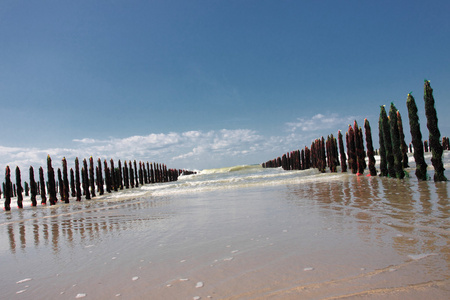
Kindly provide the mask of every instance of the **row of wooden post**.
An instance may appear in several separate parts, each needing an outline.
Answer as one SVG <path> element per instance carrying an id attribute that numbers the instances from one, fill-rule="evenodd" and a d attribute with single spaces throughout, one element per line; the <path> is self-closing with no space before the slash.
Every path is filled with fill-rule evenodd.
<path id="1" fill-rule="evenodd" d="M 293 151 L 261 164 L 266 168 L 281 167 L 285 170 L 300 170 L 315 168 L 324 173 L 327 167 L 333 172 L 337 172 L 337 166 L 341 165 L 341 172 L 347 172 L 347 162 L 351 172 L 358 175 L 362 175 L 367 167 L 366 158 L 367 158 L 370 176 L 377 176 L 375 165 L 375 152 L 373 147 L 371 129 L 369 121 L 365 118 L 364 125 L 366 144 L 366 151 L 364 147 L 364 142 L 362 129 L 355 120 L 353 126 L 349 125 L 348 130 L 345 135 L 346 149 L 344 149 L 343 137 L 341 131 L 338 131 L 338 140 L 332 135 L 328 136 L 326 140 L 322 137 L 313 141 L 309 149 L 306 145 L 302 150 Z M 402 178 L 406 175 L 404 169 L 408 167 L 408 147 L 405 140 L 401 115 L 393 103 L 391 103 L 388 117 L 384 104 L 380 109 L 380 114 L 378 126 L 380 147 L 378 153 L 380 157 L 380 176 L 388 176 L 394 178 Z M 430 82 L 426 80 L 424 87 L 425 110 L 427 118 L 427 126 L 430 133 L 429 140 L 433 166 L 435 170 L 434 181 L 447 181 L 443 173 L 442 150 L 449 150 L 449 137 L 443 137 L 441 145 L 433 96 Z M 410 153 L 414 147 L 414 157 L 416 164 L 416 176 L 421 180 L 427 180 L 426 170 L 427 166 L 424 159 L 424 150 L 428 153 L 428 142 L 422 143 L 419 120 L 413 96 L 408 93 L 407 100 L 408 112 L 412 141 L 409 146 Z"/>
<path id="2" fill-rule="evenodd" d="M 68 172 L 67 162 L 65 158 L 62 159 L 62 171 L 58 167 L 57 174 L 57 181 L 50 156 L 48 154 L 47 161 L 47 183 L 44 178 L 44 170 L 41 166 L 39 169 L 39 181 L 35 180 L 33 166 L 29 167 L 29 175 L 30 185 L 25 181 L 25 191 L 26 197 L 30 191 L 32 206 L 36 206 L 37 202 L 36 198 L 39 193 L 41 200 L 41 204 L 45 205 L 47 202 L 47 195 L 50 205 L 55 205 L 58 200 L 57 192 L 62 202 L 69 203 L 70 196 L 77 199 L 75 201 L 81 201 L 83 194 L 87 200 L 96 197 L 96 192 L 100 195 L 104 195 L 104 187 L 106 187 L 106 192 L 110 193 L 114 191 L 138 187 L 139 185 L 177 181 L 180 174 L 187 175 L 196 174 L 192 171 L 179 169 L 168 169 L 165 164 L 144 162 L 129 161 L 125 161 L 123 167 L 120 159 L 116 168 L 112 158 L 109 163 L 104 159 L 103 164 L 99 157 L 95 167 L 93 157 L 89 157 L 89 164 L 85 158 L 80 172 L 80 166 L 78 156 L 75 160 L 75 171 L 71 167 Z M 11 171 L 8 165 L 5 172 L 5 182 L 3 183 L 4 209 L 8 212 L 11 208 L 11 197 L 17 196 L 17 204 L 18 208 L 23 208 L 23 197 L 22 193 L 24 190 L 21 183 L 21 173 L 19 167 L 16 167 L 15 174 L 16 184 L 11 183 Z"/>

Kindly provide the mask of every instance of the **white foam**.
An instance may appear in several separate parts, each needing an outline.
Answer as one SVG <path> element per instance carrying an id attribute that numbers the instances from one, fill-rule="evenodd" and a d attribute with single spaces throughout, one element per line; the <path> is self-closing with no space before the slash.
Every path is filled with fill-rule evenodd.
<path id="1" fill-rule="evenodd" d="M 86 297 L 88 295 L 85 293 L 80 293 L 78 294 L 77 294 L 75 298 L 77 299 Z"/>
<path id="2" fill-rule="evenodd" d="M 198 288 L 202 288 L 204 286 L 203 282 L 200 281 L 199 283 L 198 281 L 195 287 Z"/>
<path id="3" fill-rule="evenodd" d="M 16 294 L 20 294 L 26 291 L 26 289 L 22 289 L 24 290 L 17 291 Z"/>
<path id="4" fill-rule="evenodd" d="M 412 255 L 414 254 L 408 255 L 408 257 L 414 260 L 419 260 L 425 258 L 429 256 L 434 256 L 438 254 L 435 253 L 425 253 L 421 254 Z"/>
<path id="5" fill-rule="evenodd" d="M 136 276 L 131 279 L 134 281 L 135 281 L 139 279 L 139 278 L 140 277 Z"/>
<path id="6" fill-rule="evenodd" d="M 26 278 L 21 280 L 20 280 L 16 282 L 16 284 L 20 284 L 25 282 L 30 281 L 33 279 L 31 278 Z"/>
<path id="7" fill-rule="evenodd" d="M 307 267 L 302 270 L 307 271 L 311 271 L 315 269 L 312 267 Z"/>

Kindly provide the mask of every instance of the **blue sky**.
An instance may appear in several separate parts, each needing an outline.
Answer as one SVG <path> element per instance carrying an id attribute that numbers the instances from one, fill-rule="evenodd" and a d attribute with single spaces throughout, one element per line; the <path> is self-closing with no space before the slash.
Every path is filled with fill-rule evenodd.
<path id="1" fill-rule="evenodd" d="M 0 107 L 1 111 L 0 166 L 43 166 L 48 153 L 58 162 L 64 156 L 71 162 L 77 156 L 165 162 L 169 167 L 199 169 L 259 163 L 310 144 L 313 139 L 343 130 L 355 119 L 362 125 L 365 117 L 371 122 L 374 139 L 377 144 L 379 106 L 393 101 L 402 114 L 408 143 L 410 139 L 406 105 L 407 93 L 412 92 L 418 105 L 424 138 L 428 137 L 423 105 L 423 79 L 429 79 L 434 90 L 441 134 L 449 136 L 450 120 L 446 117 L 450 110 L 450 2 L 444 1 L 145 1 L 36 1 L 2 0 L 0 4 Z"/>

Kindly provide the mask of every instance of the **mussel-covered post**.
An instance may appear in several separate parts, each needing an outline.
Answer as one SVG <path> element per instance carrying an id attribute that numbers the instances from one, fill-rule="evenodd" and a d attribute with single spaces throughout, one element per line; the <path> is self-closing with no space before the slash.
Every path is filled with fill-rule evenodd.
<path id="1" fill-rule="evenodd" d="M 407 103 L 410 131 L 412 139 L 412 143 L 414 148 L 414 158 L 416 165 L 415 176 L 420 180 L 427 180 L 427 165 L 424 158 L 424 148 L 422 140 L 422 136 L 420 128 L 420 124 L 418 114 L 418 110 L 416 105 L 415 100 L 411 94 L 407 94 Z"/>
<path id="2" fill-rule="evenodd" d="M 400 138 L 398 123 L 397 114 L 397 110 L 394 104 L 392 102 L 390 106 L 389 116 L 390 132 L 391 136 L 392 148 L 394 159 L 394 166 L 396 177 L 400 179 L 404 178 L 404 174 L 402 162 L 403 155 L 402 152 Z"/>
<path id="3" fill-rule="evenodd" d="M 92 198 L 96 197 L 95 190 L 96 190 L 95 186 L 94 169 L 94 165 L 93 158 L 94 157 L 90 156 L 89 161 L 89 182 L 91 190 L 91 194 Z"/>
<path id="4" fill-rule="evenodd" d="M 78 157 L 76 157 L 75 162 L 75 179 L 76 197 L 76 201 L 81 201 L 81 195 L 82 197 L 81 188 L 80 171 L 79 166 L 79 162 Z"/>
<path id="5" fill-rule="evenodd" d="M 64 201 L 64 184 L 62 176 L 62 173 L 60 168 L 58 168 L 57 172 L 58 180 L 57 182 L 59 186 L 59 190 L 61 201 Z"/>
<path id="6" fill-rule="evenodd" d="M 29 171 L 30 185 L 30 189 L 32 206 L 36 206 L 37 204 L 36 198 L 37 194 L 37 186 L 34 175 L 34 168 L 31 166 L 30 165 Z"/>
<path id="7" fill-rule="evenodd" d="M 341 170 L 341 172 L 347 172 L 347 165 L 345 151 L 343 141 L 343 137 L 341 132 L 339 129 L 338 134 L 338 139 L 340 156 Z"/>
<path id="8" fill-rule="evenodd" d="M 380 176 L 388 176 L 387 159 L 385 142 L 384 137 L 384 127 L 383 129 L 385 113 L 384 106 L 381 106 L 379 119 L 378 123 L 379 135 L 379 143 L 380 169 Z"/>
<path id="9" fill-rule="evenodd" d="M 104 193 L 104 189 L 102 172 L 102 163 L 100 158 L 98 158 L 97 162 L 98 176 L 97 174 L 98 187 L 99 195 L 103 195 Z"/>
<path id="10" fill-rule="evenodd" d="M 364 121 L 365 134 L 366 138 L 366 144 L 367 150 L 368 162 L 369 172 L 370 176 L 376 176 L 377 172 L 375 166 L 376 161 L 374 156 L 374 152 L 372 138 L 371 129 L 369 121 L 366 118 Z"/>
<path id="11" fill-rule="evenodd" d="M 43 167 L 40 167 L 39 169 L 40 187 L 41 204 L 44 205 L 46 204 L 46 187 L 44 176 L 44 172 Z"/>
<path id="12" fill-rule="evenodd" d="M 19 209 L 23 208 L 23 194 L 22 196 L 23 188 L 21 182 L 21 174 L 20 170 L 18 166 L 17 165 L 15 170 L 16 180 L 17 198 L 17 205 Z"/>
<path id="13" fill-rule="evenodd" d="M 64 156 L 62 160 L 63 172 L 63 189 L 64 187 L 63 195 L 63 199 L 65 203 L 69 203 L 69 186 L 68 173 L 67 162 Z"/>
<path id="14" fill-rule="evenodd" d="M 397 115 L 398 127 L 400 139 L 402 155 L 402 160 L 403 168 L 408 168 L 409 166 L 408 161 L 408 157 L 407 155 L 408 151 L 408 147 L 405 141 L 405 137 L 403 128 L 403 124 L 400 112 L 397 109 Z"/>
<path id="15" fill-rule="evenodd" d="M 72 197 L 76 197 L 75 179 L 75 176 L 73 168 L 70 168 L 70 185 L 71 195 Z"/>
<path id="16" fill-rule="evenodd" d="M 118 165 L 118 181 L 119 189 L 122 190 L 123 190 L 123 181 L 122 166 L 121 161 L 119 158 Z"/>
<path id="17" fill-rule="evenodd" d="M 128 166 L 127 161 L 124 161 L 123 174 L 124 181 L 124 185 L 126 189 L 129 189 L 130 185 L 129 176 Z"/>
<path id="18" fill-rule="evenodd" d="M 381 111 L 383 126 L 383 138 L 385 147 L 387 162 L 388 170 L 388 174 L 391 178 L 395 178 L 396 176 L 394 157 L 393 153 L 392 144 L 391 134 L 389 120 L 386 112 L 384 104 L 382 107 L 381 105 Z"/>
<path id="19" fill-rule="evenodd" d="M 354 124 L 355 145 L 357 165 L 357 173 L 358 175 L 362 175 L 366 166 L 365 161 L 365 155 L 363 142 L 362 131 L 355 119 Z"/>
<path id="20" fill-rule="evenodd" d="M 56 187 L 54 170 L 52 166 L 52 162 L 50 157 L 48 154 L 47 161 L 47 171 L 48 179 L 49 199 L 50 205 L 55 205 L 57 201 L 56 191 Z"/>
<path id="21" fill-rule="evenodd" d="M 82 174 L 83 188 L 86 200 L 90 200 L 91 198 L 89 188 L 89 179 L 87 163 L 86 159 L 84 157 L 83 162 L 83 166 L 81 172 Z"/>
<path id="22" fill-rule="evenodd" d="M 426 80 L 424 86 L 424 90 L 425 112 L 427 119 L 427 127 L 429 131 L 429 142 L 432 154 L 432 158 L 431 160 L 435 171 L 434 176 L 434 181 L 448 181 L 444 174 L 445 169 L 444 168 L 442 160 L 443 148 L 440 142 L 440 132 L 438 126 L 438 120 L 436 111 L 435 106 L 435 101 L 433 95 L 433 90 L 430 85 L 430 81 Z"/>
<path id="23" fill-rule="evenodd" d="M 11 176 L 10 167 L 8 166 L 6 166 L 5 175 L 5 181 L 4 194 L 5 198 L 4 207 L 5 211 L 10 211 L 11 207 L 10 208 L 11 198 L 11 186 L 12 188 Z"/>
<path id="24" fill-rule="evenodd" d="M 136 188 L 139 187 L 139 178 L 138 176 L 137 163 L 135 159 L 133 163 L 134 165 L 134 170 L 135 186 Z"/>

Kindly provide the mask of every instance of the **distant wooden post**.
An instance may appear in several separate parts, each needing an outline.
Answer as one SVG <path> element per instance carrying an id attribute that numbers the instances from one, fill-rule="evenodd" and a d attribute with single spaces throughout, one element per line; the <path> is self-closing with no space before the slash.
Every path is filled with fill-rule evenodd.
<path id="1" fill-rule="evenodd" d="M 44 176 L 44 172 L 43 167 L 40 167 L 39 170 L 40 184 L 40 188 L 41 204 L 44 205 L 46 204 L 46 190 L 45 185 L 46 187 Z"/>
<path id="2" fill-rule="evenodd" d="M 37 186 L 34 175 L 34 169 L 31 165 L 29 169 L 30 186 L 31 198 L 32 206 L 36 206 L 37 204 L 36 198 L 37 194 Z"/>
<path id="3" fill-rule="evenodd" d="M 63 199 L 65 203 L 69 203 L 69 190 L 70 192 L 69 185 L 67 162 L 64 156 L 62 160 L 63 174 Z"/>
<path id="4" fill-rule="evenodd" d="M 80 171 L 79 166 L 79 162 L 78 157 L 76 157 L 75 162 L 75 181 L 76 197 L 76 201 L 81 201 L 81 195 L 82 197 L 81 188 Z M 83 187 L 84 189 L 84 186 Z"/>
<path id="5" fill-rule="evenodd" d="M 6 166 L 5 175 L 5 183 L 4 192 L 5 198 L 4 207 L 5 211 L 10 211 L 11 207 L 10 208 L 11 200 L 11 188 L 12 184 L 11 179 L 11 174 L 10 167 L 8 166 Z"/>
<path id="6" fill-rule="evenodd" d="M 89 161 L 89 182 L 91 190 L 91 196 L 92 198 L 96 197 L 95 190 L 96 190 L 95 185 L 94 169 L 94 165 L 93 158 L 94 157 L 90 156 Z"/>
<path id="7" fill-rule="evenodd" d="M 47 161 L 47 169 L 48 181 L 49 187 L 48 185 L 49 193 L 49 199 L 50 205 L 55 205 L 57 201 L 56 191 L 56 187 L 54 170 L 52 166 L 52 162 L 50 157 L 48 154 Z"/>
<path id="8" fill-rule="evenodd" d="M 97 163 L 98 173 L 97 177 L 98 185 L 99 195 L 103 195 L 104 193 L 103 179 L 102 172 L 102 165 L 101 160 L 102 159 L 98 158 Z"/>

